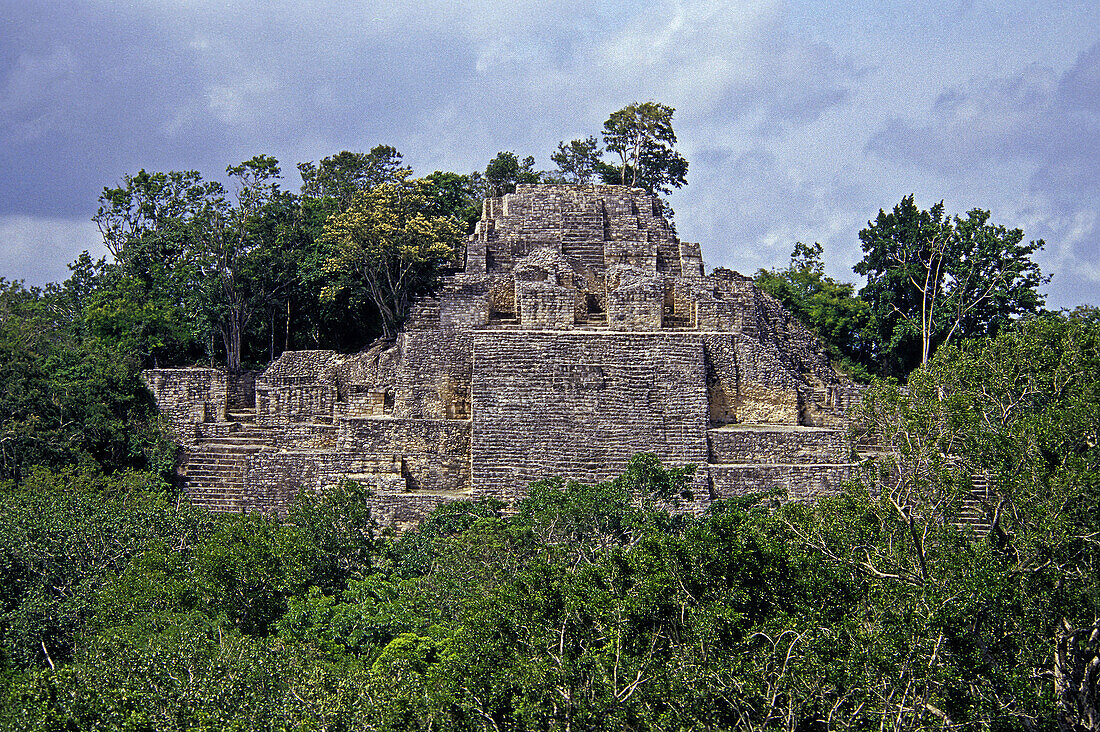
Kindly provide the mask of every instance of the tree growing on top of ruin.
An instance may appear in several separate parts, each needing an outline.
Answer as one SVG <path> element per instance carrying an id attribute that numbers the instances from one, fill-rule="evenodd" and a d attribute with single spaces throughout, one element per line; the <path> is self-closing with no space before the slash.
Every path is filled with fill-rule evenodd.
<path id="1" fill-rule="evenodd" d="M 331 300 L 343 289 L 356 283 L 365 287 L 369 298 L 381 315 L 384 337 L 394 339 L 415 298 L 434 289 L 438 284 L 442 269 L 452 259 L 454 248 L 463 234 L 463 228 L 453 216 L 434 214 L 431 206 L 432 182 L 419 179 L 403 179 L 396 182 L 382 184 L 356 194 L 345 211 L 331 216 L 324 226 L 323 240 L 333 249 L 323 268 L 334 278 L 321 292 L 322 299 Z"/>
<path id="2" fill-rule="evenodd" d="M 514 193 L 517 184 L 535 184 L 543 182 L 543 175 L 535 169 L 535 159 L 531 156 L 527 156 L 521 162 L 515 153 L 510 151 L 501 151 L 487 165 L 484 175 L 487 196 L 500 196 L 506 193 Z"/>
<path id="3" fill-rule="evenodd" d="M 605 182 L 640 187 L 656 194 L 669 194 L 672 188 L 679 188 L 686 184 L 688 162 L 674 149 L 677 139 L 671 123 L 675 108 L 655 102 L 631 104 L 611 114 L 604 124 L 603 137 L 608 151 L 618 156 L 621 164 L 603 166 L 601 174 Z"/>
<path id="4" fill-rule="evenodd" d="M 584 139 L 575 139 L 568 143 L 559 142 L 558 151 L 551 156 L 551 161 L 557 165 L 559 174 L 567 181 L 582 184 L 589 184 L 601 165 L 601 156 L 602 152 L 597 137 L 589 136 Z"/>

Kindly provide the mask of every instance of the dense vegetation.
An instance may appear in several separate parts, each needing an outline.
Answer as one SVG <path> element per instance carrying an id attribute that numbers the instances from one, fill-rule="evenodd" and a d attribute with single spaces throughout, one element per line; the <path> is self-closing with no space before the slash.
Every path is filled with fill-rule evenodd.
<path id="1" fill-rule="evenodd" d="M 859 233 L 864 256 L 852 269 L 867 278 L 867 284 L 855 295 L 855 286 L 824 275 L 821 245 L 796 244 L 787 269 L 758 271 L 755 281 L 822 337 L 839 366 L 861 382 L 873 375 L 904 380 L 917 365 L 925 364 L 937 348 L 950 342 L 991 336 L 1015 318 L 1040 313 L 1045 301 L 1038 288 L 1051 279 L 1043 275 L 1031 256 L 1045 245 L 1042 239 L 1023 244 L 1023 231 L 989 223 L 990 211 L 971 209 L 966 218 L 946 216 L 942 201 L 927 210 L 918 209 L 912 195 L 904 197 L 889 214 L 880 209 L 878 217 Z"/>
<path id="2" fill-rule="evenodd" d="M 449 504 L 404 535 L 379 530 L 356 483 L 298 497 L 287 516 L 214 515 L 192 508 L 171 481 L 175 452 L 137 375 L 142 367 L 220 361 L 233 369 L 266 362 L 288 348 L 354 349 L 396 329 L 409 300 L 438 281 L 453 242 L 477 219 L 480 197 L 526 182 L 604 179 L 664 191 L 682 185 L 688 164 L 673 151 L 672 108 L 650 103 L 620 109 L 604 125 L 605 152 L 594 137 L 559 145 L 556 173 L 536 172 L 533 159 L 502 151 L 482 173 L 414 176 L 388 145 L 299 165 L 300 192 L 283 191 L 278 161 L 263 155 L 229 168 L 230 190 L 193 172 L 139 173 L 104 191 L 97 219 L 115 261 L 77 260 L 67 282 L 38 289 L 0 280 L 0 729 L 109 729 L 741 730 L 1100 729 L 1100 566 L 1100 311 L 1040 314 L 1042 277 L 1029 257 L 1039 247 L 974 210 L 965 218 L 917 209 L 910 196 L 863 230 L 865 289 L 825 276 L 820 245 L 797 245 L 787 269 L 757 272 L 756 280 L 824 338 L 836 362 L 871 385 L 857 417 L 878 452 L 842 495 L 809 505 L 763 494 L 715 504 L 699 516 L 674 510 L 692 489 L 692 468 L 670 468 L 639 454 L 620 478 L 594 487 L 549 477 L 509 512 L 491 501 Z M 984 485 L 986 533 L 965 528 L 975 481 Z"/>
<path id="3" fill-rule="evenodd" d="M 617 480 L 591 487 L 553 479 L 536 485 L 511 514 L 490 502 L 451 504 L 435 512 L 419 529 L 395 537 L 378 531 L 351 482 L 324 496 L 301 495 L 285 520 L 255 515 L 214 516 L 190 508 L 154 473 L 121 471 L 107 478 L 92 469 L 34 470 L 0 488 L 0 652 L 4 682 L 0 726 L 15 729 L 907 729 L 961 727 L 1033 730 L 1078 725 L 1095 711 L 1095 680 L 1087 674 L 1100 649 L 1097 520 L 1100 496 L 1100 313 L 1034 318 L 988 339 L 943 347 L 909 379 L 907 392 L 885 383 L 871 388 L 862 416 L 884 453 L 845 494 L 813 505 L 777 504 L 770 495 L 717 504 L 698 517 L 667 511 L 690 484 L 691 470 L 667 470 L 643 454 Z M 977 471 L 989 477 L 991 532 L 977 536 L 954 525 Z"/>

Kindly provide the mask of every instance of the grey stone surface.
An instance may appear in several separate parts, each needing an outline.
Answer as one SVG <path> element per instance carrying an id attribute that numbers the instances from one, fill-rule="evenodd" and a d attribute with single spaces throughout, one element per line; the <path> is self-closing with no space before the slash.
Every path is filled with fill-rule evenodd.
<path id="1" fill-rule="evenodd" d="M 145 379 L 186 450 L 180 470 L 193 501 L 217 510 L 283 511 L 296 490 L 317 490 L 346 478 L 362 481 L 374 490 L 373 507 L 386 522 L 405 527 L 443 501 L 480 495 L 516 501 L 532 480 L 558 475 L 588 482 L 611 478 L 636 451 L 655 452 L 667 465 L 696 464 L 696 511 L 713 498 L 778 487 L 796 499 L 836 490 L 851 472 L 845 413 L 860 390 L 834 371 L 817 339 L 747 278 L 725 269 L 705 276 L 699 245 L 680 242 L 659 213 L 654 198 L 639 189 L 599 185 L 520 185 L 516 193 L 485 200 L 483 215 L 436 296 L 417 302 L 396 342 L 378 342 L 354 356 L 318 351 L 286 352 L 255 378 L 232 378 L 208 368 L 146 371 Z"/>

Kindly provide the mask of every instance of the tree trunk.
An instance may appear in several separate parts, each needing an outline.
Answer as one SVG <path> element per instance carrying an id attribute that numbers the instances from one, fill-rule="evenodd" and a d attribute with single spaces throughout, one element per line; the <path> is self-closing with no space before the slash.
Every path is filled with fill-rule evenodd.
<path id="1" fill-rule="evenodd" d="M 239 308 L 234 307 L 230 311 L 227 324 L 228 330 L 226 341 L 228 371 L 233 374 L 239 374 L 241 370 L 241 342 L 242 316 Z"/>
<path id="2" fill-rule="evenodd" d="M 1055 681 L 1055 693 L 1058 705 L 1058 725 L 1060 732 L 1095 732 L 1100 729 L 1100 657 L 1100 620 L 1096 620 L 1091 626 L 1076 629 L 1063 619 L 1062 629 L 1056 640 L 1054 671 Z"/>

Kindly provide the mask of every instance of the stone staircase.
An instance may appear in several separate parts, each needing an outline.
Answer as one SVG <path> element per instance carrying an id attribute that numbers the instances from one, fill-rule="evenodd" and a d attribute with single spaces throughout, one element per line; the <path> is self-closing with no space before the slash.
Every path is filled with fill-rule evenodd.
<path id="1" fill-rule="evenodd" d="M 972 477 L 972 487 L 969 495 L 963 498 L 961 507 L 954 522 L 957 527 L 961 529 L 969 528 L 977 535 L 987 535 L 992 528 L 985 506 L 988 502 L 990 487 L 990 481 L 988 476 L 979 474 Z"/>
<path id="2" fill-rule="evenodd" d="M 590 312 L 586 314 L 586 319 L 582 321 L 578 320 L 575 325 L 582 328 L 608 328 L 607 312 Z"/>
<path id="3" fill-rule="evenodd" d="M 185 450 L 184 457 L 177 471 L 183 481 L 184 488 L 192 504 L 219 512 L 233 512 L 246 510 L 245 483 L 250 457 L 261 450 L 273 448 L 275 439 L 273 430 L 255 425 L 255 408 L 239 408 L 227 413 L 227 421 L 223 423 L 211 423 L 202 432 L 209 435 Z"/>
<path id="4" fill-rule="evenodd" d="M 783 490 L 791 500 L 804 500 L 839 491 L 857 467 L 857 463 L 852 463 L 845 430 L 787 425 L 754 425 L 734 424 L 708 430 L 709 470 L 714 498 L 730 497 L 775 489 Z"/>

